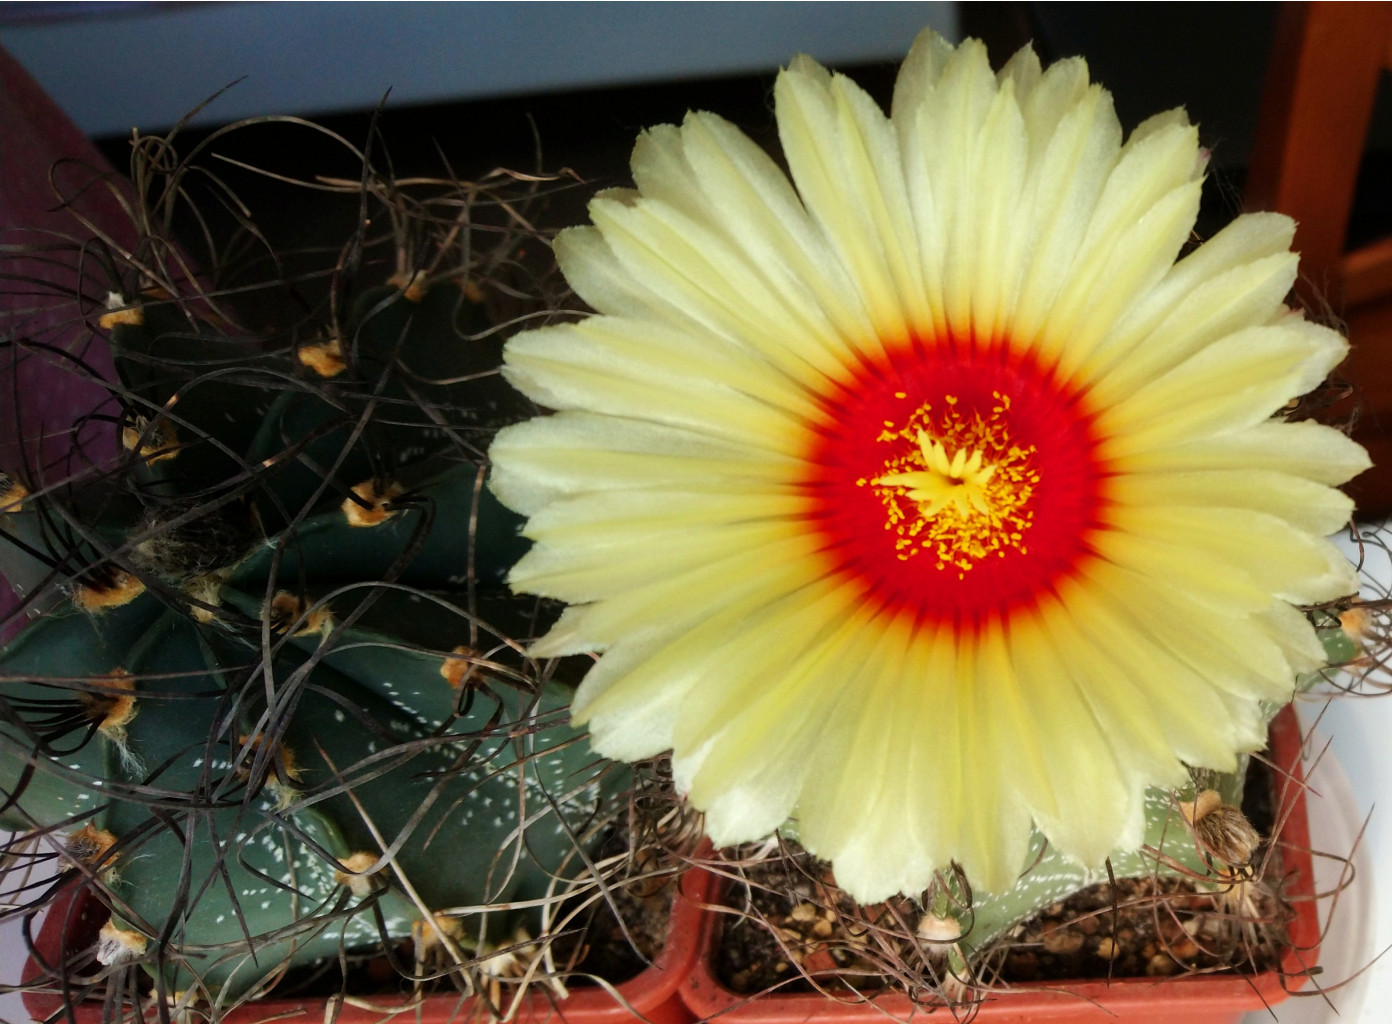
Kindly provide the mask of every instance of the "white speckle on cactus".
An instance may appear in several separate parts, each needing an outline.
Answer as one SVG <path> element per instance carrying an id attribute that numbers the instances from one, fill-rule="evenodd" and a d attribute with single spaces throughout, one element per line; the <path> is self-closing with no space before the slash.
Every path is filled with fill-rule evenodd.
<path id="1" fill-rule="evenodd" d="M 346 722 L 346 714 L 341 710 L 334 710 L 333 715 L 336 722 L 341 723 Z"/>

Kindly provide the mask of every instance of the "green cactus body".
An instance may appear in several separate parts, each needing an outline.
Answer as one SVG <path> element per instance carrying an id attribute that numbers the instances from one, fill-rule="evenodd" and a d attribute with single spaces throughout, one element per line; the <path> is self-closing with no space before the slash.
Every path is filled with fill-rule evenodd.
<path id="1" fill-rule="evenodd" d="M 115 322 L 112 339 L 125 399 L 126 472 L 114 480 L 41 492 L 1 516 L 0 567 L 15 584 L 48 590 L 49 611 L 0 654 L 0 822 L 13 829 L 75 833 L 86 825 L 111 834 L 115 846 L 84 867 L 104 880 L 115 927 L 145 937 L 141 960 L 171 992 L 196 989 L 221 1007 L 262 989 L 287 969 L 404 937 L 440 912 L 458 915 L 457 943 L 467 952 L 535 926 L 536 905 L 578 874 L 629 774 L 599 761 L 565 716 L 577 672 L 546 678 L 523 646 L 548 624 L 536 601 L 512 597 L 499 582 L 526 547 L 515 518 L 483 488 L 482 436 L 503 421 L 526 415 L 522 400 L 496 376 L 500 342 L 486 337 L 483 310 L 447 281 L 423 292 L 373 287 L 357 297 L 329 362 L 291 358 L 295 347 L 247 341 L 174 301 L 151 301 Z M 119 597 L 83 602 L 83 592 L 104 595 L 115 572 L 139 581 Z M 88 580 L 73 570 L 96 562 L 112 568 Z"/>

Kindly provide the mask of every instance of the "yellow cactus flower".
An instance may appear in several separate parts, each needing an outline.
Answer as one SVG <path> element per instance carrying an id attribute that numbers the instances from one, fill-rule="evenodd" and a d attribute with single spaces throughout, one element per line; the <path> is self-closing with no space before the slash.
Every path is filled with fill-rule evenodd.
<path id="1" fill-rule="evenodd" d="M 1365 451 L 1331 428 L 1273 418 L 1290 399 L 1316 386 L 1345 354 L 1344 339 L 1283 306 L 1297 269 L 1288 218 L 1245 215 L 1181 258 L 1197 214 L 1205 157 L 1182 110 L 1151 118 L 1124 139 L 1110 97 L 1075 59 L 1044 69 L 1029 49 L 993 75 L 981 43 L 954 45 L 925 32 L 903 64 L 888 117 L 851 81 L 801 57 L 780 75 L 774 97 L 790 178 L 739 130 L 709 113 L 643 133 L 632 156 L 636 189 L 601 193 L 589 207 L 593 224 L 561 234 L 555 248 L 568 281 L 599 315 L 518 335 L 506 348 L 508 379 L 555 413 L 502 431 L 492 448 L 496 494 L 528 517 L 533 548 L 511 573 L 514 588 L 572 604 L 534 653 L 603 652 L 573 702 L 600 753 L 631 760 L 672 750 L 675 776 L 719 845 L 758 839 L 793 818 L 800 838 L 862 902 L 923 889 L 954 860 L 982 891 L 1004 890 L 1024 867 L 1033 826 L 1061 851 L 1090 865 L 1140 842 L 1145 787 L 1184 784 L 1187 764 L 1223 770 L 1265 741 L 1261 701 L 1287 699 L 1295 674 L 1323 663 L 1320 643 L 1298 607 L 1355 591 L 1354 571 L 1323 537 L 1347 521 L 1351 503 L 1334 488 L 1368 466 Z"/>

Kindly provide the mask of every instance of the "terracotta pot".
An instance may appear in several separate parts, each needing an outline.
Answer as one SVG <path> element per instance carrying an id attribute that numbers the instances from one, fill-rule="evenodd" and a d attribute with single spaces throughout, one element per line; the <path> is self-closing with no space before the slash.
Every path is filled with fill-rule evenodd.
<path id="1" fill-rule="evenodd" d="M 637 1014 L 653 1024 L 690 1024 L 694 1019 L 679 995 L 679 987 L 699 959 L 697 941 L 712 878 L 704 871 L 689 871 L 682 879 L 674 901 L 665 948 L 650 967 L 636 977 L 615 987 L 623 1003 L 602 987 L 573 985 L 566 1000 L 557 1003 L 542 993 L 531 993 L 513 1019 L 520 1024 L 625 1024 Z M 85 972 L 91 972 L 91 949 L 109 912 L 86 886 L 73 886 L 52 903 L 34 943 L 34 951 L 21 976 L 25 985 L 50 980 L 49 991 L 24 993 L 25 1007 L 36 1020 L 64 1020 L 76 1024 L 102 1024 L 103 1004 L 99 1001 L 79 1001 L 81 993 L 57 994 L 63 965 L 75 966 L 85 961 Z M 271 1020 L 316 1024 L 325 1019 L 324 999 L 280 999 L 270 998 L 246 1004 L 223 1017 L 224 1024 L 251 1024 Z M 486 1019 L 469 1000 L 463 1001 L 455 994 L 432 996 L 405 1015 L 415 1024 L 435 1024 Z M 344 1004 L 335 1015 L 336 1024 L 380 1024 L 386 1013 Z"/>
<path id="2" fill-rule="evenodd" d="M 1290 947 L 1284 955 L 1281 971 L 1257 975 L 1209 974 L 1167 979 L 1137 978 L 1079 981 L 1038 989 L 991 993 L 973 1019 L 984 1022 L 1089 1022 L 1117 1024 L 1230 1024 L 1246 1011 L 1260 1010 L 1284 1000 L 1316 962 L 1320 935 L 1314 892 L 1314 880 L 1301 767 L 1301 738 L 1293 707 L 1280 711 L 1271 728 L 1270 756 L 1275 765 L 1289 774 L 1276 782 L 1277 819 L 1285 822 L 1280 835 L 1287 878 L 1286 895 L 1297 914 L 1289 928 Z M 701 1020 L 717 1019 L 723 1024 L 811 1024 L 834 1021 L 884 1022 L 907 1019 L 915 1010 L 907 995 L 892 992 L 869 1002 L 840 1002 L 813 992 L 773 992 L 753 997 L 737 994 L 724 987 L 713 970 L 715 946 L 724 914 L 711 913 L 702 924 L 701 960 L 682 987 L 682 995 L 694 1015 Z M 952 1019 L 940 1006 L 936 1017 L 917 1016 L 923 1020 Z"/>

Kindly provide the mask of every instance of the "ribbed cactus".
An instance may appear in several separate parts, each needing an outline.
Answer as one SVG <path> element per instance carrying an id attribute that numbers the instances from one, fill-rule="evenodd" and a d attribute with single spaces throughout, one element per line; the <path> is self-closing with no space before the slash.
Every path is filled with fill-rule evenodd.
<path id="1" fill-rule="evenodd" d="M 121 465 L 38 478 L 14 466 L 0 491 L 0 572 L 45 613 L 0 654 L 0 824 L 66 846 L 64 867 L 98 885 L 113 912 L 98 955 L 106 963 L 139 959 L 170 993 L 193 990 L 219 1006 L 258 990 L 284 970 L 416 933 L 418 942 L 462 961 L 535 926 L 536 904 L 578 874 L 628 773 L 603 766 L 565 717 L 571 686 L 525 656 L 522 643 L 547 625 L 537 601 L 511 596 L 500 581 L 527 543 L 484 485 L 487 432 L 526 413 L 525 401 L 496 376 L 500 346 L 474 288 L 459 270 L 362 287 L 340 281 L 318 320 L 266 338 L 235 330 L 205 299 L 150 287 L 110 297 L 100 323 L 117 359 Z"/>

